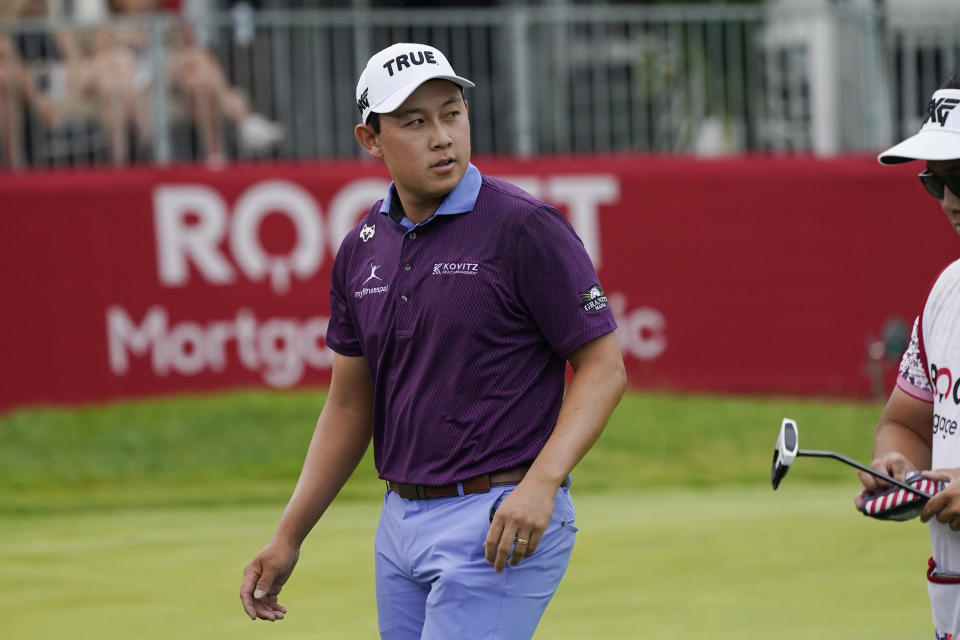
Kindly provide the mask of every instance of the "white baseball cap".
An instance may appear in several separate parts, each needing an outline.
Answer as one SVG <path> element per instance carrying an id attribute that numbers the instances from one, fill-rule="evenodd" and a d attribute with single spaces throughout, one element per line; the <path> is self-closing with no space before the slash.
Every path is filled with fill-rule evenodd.
<path id="1" fill-rule="evenodd" d="M 360 111 L 361 124 L 365 124 L 370 113 L 390 113 L 396 109 L 424 82 L 434 79 L 445 79 L 467 89 L 476 86 L 469 80 L 457 75 L 443 53 L 431 46 L 413 43 L 396 43 L 373 55 L 369 60 L 359 79 L 356 91 L 357 106 Z"/>
<path id="2" fill-rule="evenodd" d="M 960 159 L 960 89 L 940 89 L 935 92 L 929 103 L 926 117 L 918 133 L 883 152 L 877 157 L 880 163 L 889 165 L 898 164 L 914 160 L 949 160 Z"/>

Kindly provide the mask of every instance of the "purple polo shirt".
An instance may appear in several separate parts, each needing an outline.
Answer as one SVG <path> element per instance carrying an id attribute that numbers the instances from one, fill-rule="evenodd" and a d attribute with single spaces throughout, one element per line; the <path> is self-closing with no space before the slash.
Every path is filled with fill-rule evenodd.
<path id="1" fill-rule="evenodd" d="M 617 328 L 593 266 L 573 228 L 557 210 L 506 182 L 482 175 L 471 163 L 464 177 L 431 218 L 417 226 L 405 217 L 392 185 L 387 194 L 343 240 L 332 269 L 331 316 L 325 343 L 338 354 L 365 357 L 374 387 L 373 435 L 375 464 L 382 479 L 407 483 L 441 485 L 531 462 L 539 453 L 555 426 L 564 390 L 566 357 L 581 345 Z"/>

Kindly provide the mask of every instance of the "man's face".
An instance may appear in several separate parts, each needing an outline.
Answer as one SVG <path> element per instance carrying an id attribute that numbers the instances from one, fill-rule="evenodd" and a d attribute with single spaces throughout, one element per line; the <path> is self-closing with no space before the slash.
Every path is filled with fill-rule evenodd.
<path id="1" fill-rule="evenodd" d="M 960 234 L 960 194 L 953 192 L 950 188 L 944 185 L 944 198 L 940 201 L 941 207 L 947 216 L 950 223 L 957 233 Z M 956 160 L 944 161 L 926 161 L 927 170 L 942 178 L 952 179 L 951 182 L 955 183 L 960 181 L 960 159 Z"/>
<path id="2" fill-rule="evenodd" d="M 459 87 L 446 80 L 431 80 L 422 85 L 394 112 L 380 115 L 381 128 L 378 137 L 378 146 L 405 207 L 437 206 L 447 194 L 455 188 L 465 173 L 470 159 L 470 128 L 467 109 Z"/>

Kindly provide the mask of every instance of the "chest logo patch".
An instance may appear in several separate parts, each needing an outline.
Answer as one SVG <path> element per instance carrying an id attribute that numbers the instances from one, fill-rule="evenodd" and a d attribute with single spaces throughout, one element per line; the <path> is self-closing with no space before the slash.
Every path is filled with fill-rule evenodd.
<path id="1" fill-rule="evenodd" d="M 586 291 L 580 294 L 581 299 L 583 303 L 583 310 L 589 312 L 602 310 L 608 306 L 607 298 L 599 284 L 595 284 Z"/>
<path id="2" fill-rule="evenodd" d="M 371 270 L 370 274 L 362 284 L 364 285 L 368 282 L 373 279 L 382 280 L 382 277 L 378 276 L 376 272 L 382 266 L 370 264 Z"/>
<path id="3" fill-rule="evenodd" d="M 369 264 L 370 271 L 366 278 L 361 284 L 359 290 L 354 293 L 355 297 L 359 299 L 363 298 L 368 295 L 375 294 L 385 294 L 389 289 L 389 285 L 382 282 L 383 278 L 376 272 L 383 267 L 381 265 Z M 371 286 L 367 286 L 369 282 Z"/>
<path id="4" fill-rule="evenodd" d="M 475 263 L 457 262 L 459 263 L 446 262 L 442 263 L 435 263 L 432 271 L 433 275 L 477 275 L 479 272 L 479 264 Z"/>
<path id="5" fill-rule="evenodd" d="M 374 237 L 375 233 L 375 225 L 368 225 L 364 224 L 360 232 L 360 239 L 365 243 Z"/>

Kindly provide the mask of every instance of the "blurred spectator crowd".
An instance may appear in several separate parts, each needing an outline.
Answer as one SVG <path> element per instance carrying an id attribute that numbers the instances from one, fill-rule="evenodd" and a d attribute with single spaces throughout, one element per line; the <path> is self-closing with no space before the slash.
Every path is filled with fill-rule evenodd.
<path id="1" fill-rule="evenodd" d="M 189 155 L 215 169 L 227 161 L 226 135 L 238 153 L 247 157 L 267 154 L 285 137 L 283 127 L 252 109 L 246 94 L 231 83 L 216 56 L 207 48 L 180 2 L 155 0 L 73 0 L 69 5 L 71 15 L 64 15 L 62 2 L 53 7 L 48 0 L 0 0 L 0 20 L 16 29 L 0 30 L 0 164 L 10 170 L 28 165 L 73 164 L 70 158 L 58 156 L 58 145 L 72 154 L 86 148 L 88 157 L 76 160 L 77 164 L 106 163 L 121 165 L 152 160 L 157 109 L 162 109 L 166 120 L 188 129 L 195 151 Z M 173 28 L 151 30 L 151 19 L 161 16 L 173 21 Z M 162 47 L 151 46 L 155 38 L 162 38 Z M 78 144 L 78 138 L 89 138 L 89 144 Z"/>
<path id="2" fill-rule="evenodd" d="M 936 0 L 729 0 L 691 4 L 673 0 L 77 0 L 0 0 L 0 169 L 199 162 L 214 168 L 236 159 L 275 158 L 294 160 L 362 157 L 354 140 L 356 71 L 370 53 L 398 41 L 428 42 L 445 51 L 484 88 L 470 94 L 474 152 L 481 154 L 537 155 L 622 152 L 716 156 L 752 152 L 836 154 L 877 150 L 913 129 L 923 116 L 929 94 L 960 54 L 960 2 Z M 638 10 L 656 1 L 656 11 Z"/>

